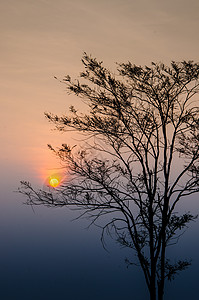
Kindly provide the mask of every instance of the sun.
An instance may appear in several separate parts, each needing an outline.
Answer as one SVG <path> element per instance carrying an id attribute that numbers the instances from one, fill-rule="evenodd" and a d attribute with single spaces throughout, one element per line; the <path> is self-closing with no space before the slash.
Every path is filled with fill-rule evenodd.
<path id="1" fill-rule="evenodd" d="M 50 186 L 54 187 L 54 188 L 58 186 L 59 184 L 59 180 L 56 178 L 51 178 L 49 181 Z"/>
<path id="2" fill-rule="evenodd" d="M 58 172 L 54 173 L 51 173 L 51 175 L 49 174 L 50 175 L 46 178 L 45 182 L 45 186 L 55 188 L 59 187 L 63 181 L 63 174 L 61 173 L 57 173 Z"/>

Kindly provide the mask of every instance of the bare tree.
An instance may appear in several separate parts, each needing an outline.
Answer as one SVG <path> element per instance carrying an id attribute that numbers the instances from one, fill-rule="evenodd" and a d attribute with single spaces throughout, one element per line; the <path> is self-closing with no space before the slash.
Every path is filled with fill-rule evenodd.
<path id="1" fill-rule="evenodd" d="M 182 198 L 186 198 L 199 191 L 199 112 L 197 95 L 199 90 L 199 65 L 191 61 L 173 62 L 169 67 L 162 64 L 152 63 L 150 67 L 135 66 L 130 63 L 118 64 L 117 75 L 112 73 L 100 62 L 84 53 L 82 61 L 85 68 L 80 75 L 80 80 L 71 81 L 70 76 L 66 76 L 62 81 L 66 86 L 68 92 L 81 97 L 88 107 L 88 114 L 81 114 L 71 105 L 69 115 L 58 116 L 49 113 L 45 114 L 48 120 L 54 123 L 58 131 L 74 130 L 87 136 L 83 146 L 71 147 L 65 143 L 57 150 L 49 145 L 50 149 L 55 152 L 64 164 L 68 174 L 67 179 L 59 188 L 47 191 L 41 190 L 35 191 L 29 182 L 23 182 L 19 191 L 27 196 L 27 204 L 36 205 L 74 207 L 82 211 L 81 215 L 89 216 L 91 224 L 95 224 L 101 219 L 105 222 L 102 226 L 102 242 L 106 233 L 110 234 L 119 243 L 134 250 L 145 277 L 151 300 L 163 300 L 165 279 L 172 280 L 175 274 L 189 266 L 190 262 L 181 260 L 175 263 L 170 262 L 166 254 L 166 250 L 169 245 L 176 243 L 180 235 L 191 221 L 197 217 L 188 212 L 181 215 L 177 212 L 176 208 Z"/>

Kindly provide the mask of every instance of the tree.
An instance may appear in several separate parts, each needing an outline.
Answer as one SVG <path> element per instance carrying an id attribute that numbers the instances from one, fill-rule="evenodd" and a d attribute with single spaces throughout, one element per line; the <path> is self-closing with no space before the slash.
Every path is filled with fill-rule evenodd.
<path id="1" fill-rule="evenodd" d="M 176 209 L 181 199 L 186 198 L 199 191 L 199 112 L 197 95 L 199 90 L 199 65 L 191 61 L 174 62 L 168 67 L 161 63 L 152 63 L 150 67 L 146 66 L 142 67 L 134 65 L 129 62 L 117 65 L 118 74 L 115 75 L 94 58 L 84 54 L 82 61 L 85 69 L 80 75 L 80 80 L 73 81 L 68 75 L 63 80 L 68 92 L 81 97 L 88 107 L 88 114 L 82 114 L 77 111 L 74 106 L 70 106 L 70 114 L 61 116 L 46 113 L 46 118 L 55 124 L 57 130 L 65 132 L 71 129 L 86 135 L 86 141 L 83 146 L 71 146 L 64 144 L 56 151 L 50 144 L 49 147 L 61 160 L 65 165 L 68 180 L 59 187 L 48 191 L 40 190 L 36 192 L 29 182 L 23 182 L 19 191 L 27 196 L 27 204 L 34 205 L 77 207 L 94 225 L 101 219 L 105 222 L 102 226 L 102 242 L 106 233 L 110 235 L 123 246 L 128 247 L 135 251 L 139 263 L 143 271 L 151 300 L 163 300 L 165 279 L 172 280 L 175 274 L 189 266 L 190 262 L 186 260 L 172 263 L 166 255 L 167 247 L 177 242 L 178 238 L 191 221 L 197 218 L 188 211 L 180 215 Z"/>

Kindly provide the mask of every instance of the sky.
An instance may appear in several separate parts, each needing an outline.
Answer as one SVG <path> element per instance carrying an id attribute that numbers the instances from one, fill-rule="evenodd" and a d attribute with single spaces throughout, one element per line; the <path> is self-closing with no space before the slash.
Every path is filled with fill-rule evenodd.
<path id="1" fill-rule="evenodd" d="M 199 2 L 195 0 L 149 0 L 100 0 L 9 0 L 0 2 L 0 51 L 1 55 L 0 66 L 0 119 L 1 129 L 0 134 L 1 148 L 0 163 L 1 167 L 0 194 L 0 237 L 1 243 L 0 258 L 1 280 L 0 297 L 5 300 L 24 299 L 106 299 L 121 299 L 126 292 L 127 296 L 134 294 L 137 300 L 147 299 L 142 276 L 138 270 L 126 270 L 123 261 L 125 254 L 113 247 L 112 254 L 106 254 L 100 243 L 100 233 L 95 229 L 85 230 L 86 221 L 70 222 L 74 215 L 66 210 L 53 210 L 38 208 L 34 211 L 22 203 L 26 200 L 15 192 L 21 179 L 30 181 L 37 187 L 43 187 L 48 176 L 56 171 L 60 166 L 59 162 L 47 148 L 47 143 L 57 147 L 64 142 L 71 144 L 78 143 L 74 136 L 61 134 L 53 130 L 53 126 L 48 123 L 43 112 L 66 113 L 71 104 L 83 109 L 81 102 L 76 98 L 66 94 L 64 85 L 54 79 L 54 75 L 61 79 L 69 73 L 75 79 L 82 69 L 81 58 L 85 51 L 103 62 L 106 66 L 115 72 L 117 62 L 131 62 L 140 65 L 149 64 L 154 61 L 168 64 L 172 61 L 193 60 L 198 62 L 199 41 L 198 36 L 199 20 L 198 16 Z M 199 291 L 196 274 L 199 264 L 198 256 L 199 244 L 195 236 L 198 232 L 198 223 L 196 222 L 183 239 L 180 249 L 188 256 L 193 257 L 193 266 L 169 286 L 166 296 L 170 300 L 172 294 L 176 298 L 197 300 Z M 198 204 L 194 198 L 190 207 L 198 211 Z"/>

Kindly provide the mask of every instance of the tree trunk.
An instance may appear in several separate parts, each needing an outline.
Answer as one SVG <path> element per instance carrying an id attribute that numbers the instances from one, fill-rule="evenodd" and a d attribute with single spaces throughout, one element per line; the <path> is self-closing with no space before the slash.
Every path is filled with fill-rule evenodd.
<path id="1" fill-rule="evenodd" d="M 165 252 L 166 248 L 165 237 L 165 233 L 164 231 L 163 236 L 162 248 L 161 259 L 161 278 L 159 283 L 158 284 L 158 300 L 163 300 L 164 292 L 165 276 Z"/>
<path id="2" fill-rule="evenodd" d="M 156 289 L 152 288 L 151 290 L 150 288 L 150 300 L 156 300 Z"/>
<path id="3" fill-rule="evenodd" d="M 164 281 L 162 284 L 162 281 L 158 287 L 158 300 L 163 300 L 164 292 Z"/>
<path id="4" fill-rule="evenodd" d="M 156 300 L 156 274 L 155 276 L 156 272 L 156 267 L 154 263 L 154 261 L 152 261 L 151 266 L 151 271 L 150 286 L 150 300 Z"/>

